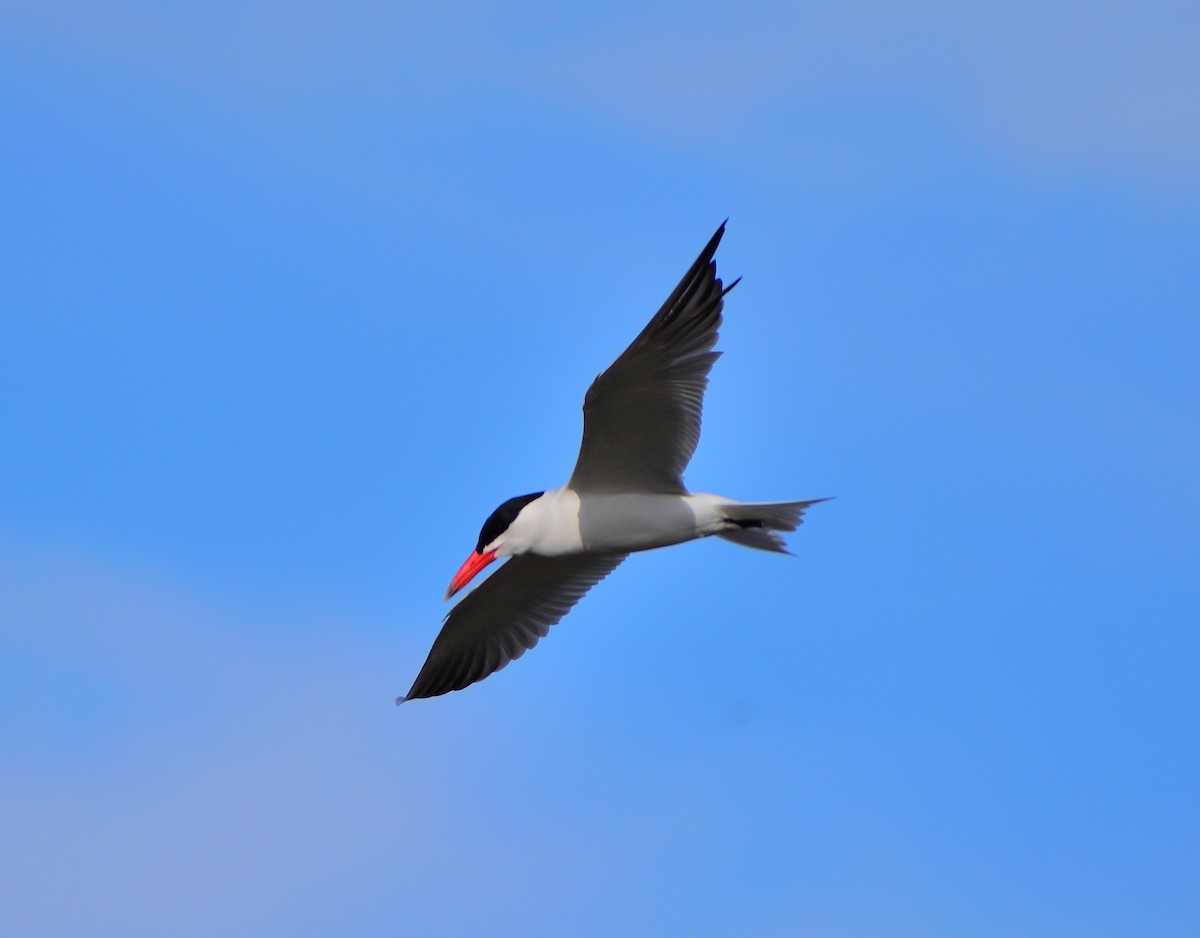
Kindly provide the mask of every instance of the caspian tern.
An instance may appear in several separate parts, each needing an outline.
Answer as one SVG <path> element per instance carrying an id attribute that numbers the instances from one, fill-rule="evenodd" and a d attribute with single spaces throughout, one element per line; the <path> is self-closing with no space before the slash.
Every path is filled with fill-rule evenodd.
<path id="1" fill-rule="evenodd" d="M 591 386 L 584 399 L 584 430 L 579 457 L 569 481 L 560 488 L 515 497 L 501 504 L 484 522 L 476 547 L 449 584 L 448 600 L 494 560 L 511 558 L 451 609 L 411 690 L 396 703 L 462 689 L 493 674 L 534 646 L 593 586 L 613 571 L 630 553 L 714 535 L 747 547 L 787 554 L 780 532 L 795 531 L 808 507 L 824 499 L 766 503 L 748 502 L 688 491 L 681 477 L 698 443 L 703 399 L 711 367 L 721 353 L 713 351 L 722 319 L 723 298 L 741 279 L 723 287 L 713 258 L 726 226 L 722 224 L 646 328 Z"/>

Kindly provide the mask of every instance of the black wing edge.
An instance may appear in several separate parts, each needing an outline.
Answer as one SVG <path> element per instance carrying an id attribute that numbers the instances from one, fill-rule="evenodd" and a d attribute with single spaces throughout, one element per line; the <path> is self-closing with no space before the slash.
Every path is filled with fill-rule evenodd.
<path id="1" fill-rule="evenodd" d="M 581 576 L 575 585 L 581 587 L 574 597 L 569 590 L 566 595 L 552 599 L 549 619 L 540 623 L 531 615 L 529 625 L 522 636 L 515 631 L 508 634 L 498 661 L 493 658 L 494 646 L 483 660 L 467 656 L 442 663 L 440 667 L 430 669 L 437 656 L 439 641 L 443 639 L 446 626 L 455 610 L 451 610 L 443 619 L 443 626 L 409 692 L 395 700 L 397 707 L 413 699 L 426 699 L 465 689 L 485 679 L 521 657 L 547 635 L 552 627 L 560 622 L 594 586 L 608 577 L 627 557 L 626 553 L 595 555 L 607 561 L 600 570 Z M 482 584 L 468 594 L 455 608 L 465 603 L 479 600 L 479 595 L 488 582 L 522 558 L 512 558 Z"/>
<path id="2" fill-rule="evenodd" d="M 720 278 L 716 276 L 715 255 L 724 234 L 728 217 L 718 227 L 706 245 L 659 310 L 632 343 L 668 325 L 687 308 L 694 295 L 708 283 L 712 283 L 719 289 L 721 298 L 742 281 L 740 276 L 727 286 L 722 285 Z"/>

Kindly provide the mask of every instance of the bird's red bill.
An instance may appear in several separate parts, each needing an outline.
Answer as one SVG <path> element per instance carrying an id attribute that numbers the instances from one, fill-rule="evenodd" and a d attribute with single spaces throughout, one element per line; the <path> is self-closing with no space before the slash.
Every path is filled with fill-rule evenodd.
<path id="1" fill-rule="evenodd" d="M 446 593 L 447 600 L 458 592 L 485 567 L 495 559 L 496 551 L 492 550 L 485 553 L 474 552 L 464 563 L 454 577 Z"/>

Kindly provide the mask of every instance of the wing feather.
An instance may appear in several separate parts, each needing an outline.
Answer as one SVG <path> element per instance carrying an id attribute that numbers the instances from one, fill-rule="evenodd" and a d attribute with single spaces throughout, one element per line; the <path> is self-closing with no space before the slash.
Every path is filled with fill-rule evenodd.
<path id="1" fill-rule="evenodd" d="M 579 457 L 568 486 L 577 491 L 639 491 L 664 494 L 685 494 L 682 474 L 698 445 L 704 397 L 710 369 L 721 353 L 713 351 L 722 319 L 723 297 L 738 281 L 725 288 L 716 274 L 714 256 L 726 226 L 723 222 L 667 300 L 634 341 L 591 385 L 584 400 L 584 431 Z"/>
<path id="2" fill-rule="evenodd" d="M 559 622 L 593 585 L 606 577 L 627 555 L 590 553 L 548 557 L 529 554 L 513 557 L 451 609 L 411 690 L 399 701 L 437 696 L 466 687 L 489 676 L 529 650 Z"/>

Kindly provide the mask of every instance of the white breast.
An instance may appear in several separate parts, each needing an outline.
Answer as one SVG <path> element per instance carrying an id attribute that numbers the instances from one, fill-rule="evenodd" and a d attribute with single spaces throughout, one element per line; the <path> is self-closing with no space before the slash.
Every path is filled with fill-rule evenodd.
<path id="1" fill-rule="evenodd" d="M 580 532 L 580 498 L 574 491 L 565 487 L 547 491 L 539 498 L 525 506 L 506 532 L 503 554 L 532 553 L 551 556 L 581 552 L 584 548 Z"/>

